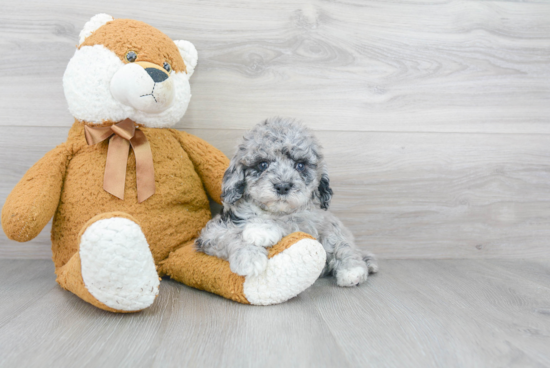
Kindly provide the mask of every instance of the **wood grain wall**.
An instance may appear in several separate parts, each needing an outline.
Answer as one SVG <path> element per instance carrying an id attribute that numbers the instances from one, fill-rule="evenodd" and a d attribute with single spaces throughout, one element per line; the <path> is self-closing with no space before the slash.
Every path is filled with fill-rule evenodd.
<path id="1" fill-rule="evenodd" d="M 174 38 L 192 40 L 199 52 L 199 64 L 191 81 L 193 96 L 187 114 L 176 127 L 202 137 L 231 156 L 238 136 L 265 117 L 278 115 L 298 117 L 315 130 L 324 144 L 335 194 L 332 208 L 355 233 L 358 244 L 386 258 L 550 257 L 550 2 L 477 1 L 380 1 L 362 0 L 250 1 L 95 1 L 91 2 L 30 0 L 23 2 L 3 2 L 0 22 L 0 204 L 27 169 L 47 151 L 64 141 L 72 120 L 66 107 L 61 80 L 66 64 L 74 52 L 80 29 L 92 15 L 102 12 L 145 21 Z M 19 245 L 0 234 L 0 258 L 50 258 L 49 226 L 34 241 Z"/>

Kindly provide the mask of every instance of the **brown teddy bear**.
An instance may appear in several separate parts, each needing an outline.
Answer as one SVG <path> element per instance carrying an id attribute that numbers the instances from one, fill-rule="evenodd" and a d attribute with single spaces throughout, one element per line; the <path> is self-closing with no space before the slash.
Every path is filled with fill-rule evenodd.
<path id="1" fill-rule="evenodd" d="M 207 195 L 220 204 L 222 178 L 230 161 L 221 152 L 203 140 L 181 131 L 169 128 L 178 122 L 185 113 L 191 96 L 189 81 L 197 62 L 197 52 L 189 41 L 173 41 L 160 31 L 142 22 L 100 14 L 93 17 L 82 30 L 78 47 L 64 74 L 63 85 L 70 112 L 76 118 L 66 142 L 56 147 L 30 168 L 8 197 L 2 211 L 2 226 L 9 239 L 25 242 L 36 237 L 53 215 L 52 248 L 58 283 L 84 300 L 102 309 L 115 312 L 134 312 L 149 307 L 159 292 L 159 276 L 165 275 L 193 287 L 210 291 L 238 302 L 263 305 L 283 302 L 300 293 L 314 282 L 324 267 L 325 253 L 321 245 L 308 235 L 300 233 L 291 234 L 269 250 L 269 266 L 264 274 L 254 277 L 244 277 L 231 273 L 227 262 L 195 251 L 193 241 L 211 217 Z"/>

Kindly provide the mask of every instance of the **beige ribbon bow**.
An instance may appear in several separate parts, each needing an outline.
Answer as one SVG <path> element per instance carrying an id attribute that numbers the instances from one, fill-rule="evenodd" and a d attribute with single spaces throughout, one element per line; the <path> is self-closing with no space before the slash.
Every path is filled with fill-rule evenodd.
<path id="1" fill-rule="evenodd" d="M 85 125 L 85 136 L 88 145 L 94 145 L 110 138 L 104 176 L 104 190 L 120 199 L 124 199 L 124 195 L 126 171 L 130 144 L 133 148 L 136 160 L 136 174 L 138 201 L 140 203 L 147 199 L 155 193 L 155 181 L 153 161 L 150 145 L 144 133 L 136 127 L 133 121 L 129 119 L 124 120 L 111 126 L 101 127 L 94 127 Z"/>

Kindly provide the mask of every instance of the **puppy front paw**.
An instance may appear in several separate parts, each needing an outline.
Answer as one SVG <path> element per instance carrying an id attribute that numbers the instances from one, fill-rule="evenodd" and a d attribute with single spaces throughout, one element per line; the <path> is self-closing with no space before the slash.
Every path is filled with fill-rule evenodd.
<path id="1" fill-rule="evenodd" d="M 267 267 L 268 259 L 266 250 L 263 248 L 251 247 L 247 247 L 238 250 L 229 257 L 230 268 L 232 272 L 242 276 L 257 276 L 264 272 Z"/>
<path id="2" fill-rule="evenodd" d="M 337 271 L 336 275 L 337 285 L 341 287 L 350 287 L 358 285 L 363 282 L 367 280 L 368 275 L 368 271 L 366 267 L 354 267 L 349 269 L 344 269 Z"/>
<path id="3" fill-rule="evenodd" d="M 245 226 L 243 233 L 243 239 L 245 243 L 261 247 L 268 247 L 274 245 L 282 239 L 282 235 L 278 228 L 274 226 L 270 226 L 265 224 L 250 224 Z"/>

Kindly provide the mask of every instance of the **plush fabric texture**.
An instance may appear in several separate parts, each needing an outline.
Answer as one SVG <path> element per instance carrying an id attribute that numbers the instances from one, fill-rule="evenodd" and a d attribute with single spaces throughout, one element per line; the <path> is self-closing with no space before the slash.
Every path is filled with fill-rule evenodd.
<path id="1" fill-rule="evenodd" d="M 30 168 L 20 181 L 16 188 L 8 195 L 2 211 L 2 227 L 8 238 L 21 242 L 25 242 L 31 240 L 37 236 L 54 214 L 58 205 L 62 189 L 61 184 L 65 175 L 69 157 L 67 144 L 61 144 L 48 153 Z"/>
<path id="2" fill-rule="evenodd" d="M 139 311 L 152 305 L 159 291 L 159 279 L 154 261 L 145 237 L 138 224 L 128 218 L 118 217 L 112 217 L 96 221 L 89 226 L 80 238 L 80 248 L 78 253 L 80 257 L 82 278 L 89 292 L 99 301 L 111 308 L 126 311 Z"/>
<path id="3" fill-rule="evenodd" d="M 159 289 L 159 274 L 168 275 L 191 286 L 210 291 L 242 303 L 249 303 L 244 287 L 246 279 L 231 272 L 228 262 L 195 251 L 192 243 L 211 217 L 208 197 L 221 204 L 222 177 L 230 162 L 224 154 L 206 142 L 190 134 L 169 128 L 183 117 L 191 95 L 188 79 L 197 64 L 197 51 L 189 41 L 174 42 L 161 32 L 142 22 L 125 19 L 114 19 L 104 13 L 91 18 L 82 31 L 79 48 L 69 63 L 64 76 L 64 92 L 75 121 L 69 132 L 67 141 L 53 149 L 29 169 L 7 198 L 1 214 L 2 226 L 8 238 L 22 242 L 35 238 L 53 216 L 52 235 L 52 253 L 59 285 L 98 308 L 113 312 L 133 312 L 146 308 L 153 303 Z M 91 146 L 86 143 L 84 126 L 110 126 L 127 118 L 133 120 L 146 137 L 152 152 L 155 181 L 155 193 L 141 204 L 137 200 L 135 153 L 130 149 L 126 165 L 124 201 L 103 190 L 103 181 L 109 140 Z M 315 242 L 307 234 L 293 234 L 269 250 L 269 257 L 279 260 L 274 272 L 265 275 L 260 286 L 252 289 L 258 304 L 269 304 L 271 300 L 284 301 L 309 286 L 322 268 L 305 255 L 315 253 Z M 153 113 L 123 105 L 115 100 L 110 87 L 114 75 L 127 65 L 126 54 L 129 50 L 137 52 L 137 60 L 155 63 L 160 69 L 166 60 L 173 68 L 168 77 L 173 79 L 176 93 L 171 105 L 161 112 Z M 267 300 L 264 296 L 270 292 L 261 285 L 278 285 L 273 298 Z M 279 255 L 287 255 L 288 266 L 281 265 Z M 302 268 L 307 271 L 296 272 L 293 267 Z M 287 281 L 278 284 L 274 278 Z M 287 282 L 291 291 L 285 294 Z M 293 244 L 301 244 L 294 251 Z M 297 292 L 296 285 L 303 285 Z"/>
<path id="4" fill-rule="evenodd" d="M 113 21 L 114 19 L 113 17 L 107 14 L 102 13 L 94 16 L 85 24 L 83 28 L 79 34 L 79 45 L 81 45 L 87 37 L 88 37 L 100 27 L 109 22 Z"/>
<path id="5" fill-rule="evenodd" d="M 191 92 L 188 78 L 189 74 L 182 72 L 172 72 L 170 77 L 175 87 L 175 94 L 171 106 L 162 112 L 155 114 L 150 114 L 126 105 L 115 99 L 111 92 L 111 82 L 120 69 L 131 64 L 122 62 L 117 55 L 102 45 L 96 45 L 83 47 L 75 52 L 65 71 L 63 79 L 64 93 L 68 103 L 69 110 L 76 119 L 89 123 L 100 124 L 107 122 L 116 123 L 127 118 L 147 127 L 162 128 L 171 127 L 179 121 L 185 113 L 191 98 Z M 196 58 L 190 61 L 196 62 Z"/>
<path id="6" fill-rule="evenodd" d="M 186 68 L 186 72 L 189 77 L 193 74 L 196 65 L 198 61 L 198 54 L 196 49 L 192 43 L 188 41 L 184 40 L 176 40 L 174 42 L 178 48 L 184 60 Z"/>
<path id="7" fill-rule="evenodd" d="M 82 278 L 81 263 L 80 257 L 78 253 L 76 253 L 65 266 L 57 270 L 57 282 L 62 288 L 71 292 L 87 302 L 99 308 L 110 312 L 121 313 L 129 313 L 134 311 L 125 311 L 118 309 L 111 308 L 96 299 L 88 290 Z"/>
<path id="8" fill-rule="evenodd" d="M 281 253 L 286 250 L 301 240 L 306 239 L 310 239 L 315 240 L 314 236 L 301 232 L 296 232 L 286 236 L 282 239 L 274 246 L 267 248 L 268 252 L 268 258 L 270 259 Z"/>
<path id="9" fill-rule="evenodd" d="M 165 61 L 169 62 L 173 70 L 177 72 L 186 71 L 186 67 L 178 48 L 172 40 L 159 30 L 145 23 L 139 21 L 128 19 L 116 19 L 100 27 L 84 40 L 79 46 L 79 48 L 86 46 L 102 45 L 112 51 L 119 57 L 122 62 L 127 63 L 126 57 L 127 51 L 134 51 L 137 55 L 136 61 L 147 61 L 162 66 Z"/>
<path id="10" fill-rule="evenodd" d="M 250 304 L 244 289 L 245 277 L 232 273 L 228 262 L 196 251 L 192 240 L 191 241 L 181 248 L 170 254 L 169 258 L 159 264 L 159 274 L 168 276 L 175 280 L 195 288 L 208 291 L 243 304 Z M 268 249 L 268 258 L 272 258 L 286 251 L 301 240 L 307 239 L 311 240 L 313 237 L 304 233 L 294 233 L 285 237 L 278 243 Z M 279 273 L 275 272 L 264 276 L 261 282 L 269 284 L 282 277 L 291 278 L 296 274 L 295 266 L 305 266 L 303 265 L 291 264 L 292 269 L 286 269 Z M 317 268 L 313 273 L 309 272 L 309 279 L 313 279 L 307 286 L 302 288 L 300 292 L 311 285 L 319 275 L 321 268 Z M 285 301 L 297 294 L 292 295 L 284 299 L 279 300 L 277 290 L 273 290 L 275 295 L 273 299 L 279 302 Z M 305 277 L 297 277 L 292 281 L 301 282 Z M 253 295 L 255 302 L 262 297 Z M 265 303 L 253 303 L 256 304 L 275 304 L 266 301 Z M 308 258 L 302 260 L 309 262 Z M 292 287 L 292 282 L 287 285 Z M 300 263 L 301 259 L 296 262 Z"/>
<path id="11" fill-rule="evenodd" d="M 269 259 L 266 269 L 262 274 L 254 277 L 247 277 L 243 285 L 243 290 L 249 302 L 256 305 L 270 305 L 284 302 L 294 297 L 313 284 L 322 271 L 326 261 L 326 252 L 323 247 L 322 244 L 308 236 L 302 239 L 295 237 L 291 240 L 287 240 L 292 246 L 276 254 Z"/>
<path id="12" fill-rule="evenodd" d="M 56 267 L 61 267 L 77 252 L 79 244 L 78 237 L 79 231 L 89 219 L 100 214 L 118 211 L 130 214 L 140 224 L 150 246 L 155 262 L 165 259 L 170 252 L 197 236 L 200 231 L 211 217 L 208 199 L 204 188 L 210 191 L 210 195 L 215 201 L 220 202 L 221 180 L 229 161 L 220 151 L 198 138 L 186 133 L 171 129 L 160 129 L 141 127 L 150 144 L 154 162 L 156 193 L 141 204 L 137 202 L 136 174 L 135 157 L 131 149 L 129 154 L 126 174 L 125 197 L 123 201 L 111 195 L 103 190 L 103 177 L 108 147 L 107 141 L 89 147 L 85 140 L 83 123 L 75 122 L 69 133 L 69 138 L 66 144 L 68 161 L 59 205 L 56 212 L 52 228 L 52 243 L 53 257 Z M 18 197 L 25 200 L 31 200 L 34 196 Z M 5 207 L 6 212 L 11 202 L 7 201 Z M 50 163 L 56 167 L 60 163 Z M 63 183 L 59 180 L 58 187 Z M 17 186 L 13 193 L 18 191 Z"/>
<path id="13" fill-rule="evenodd" d="M 64 91 L 71 113 L 75 118 L 88 123 L 99 124 L 106 122 L 118 122 L 127 118 L 149 127 L 162 128 L 170 127 L 179 122 L 187 109 L 191 96 L 189 81 L 197 63 L 198 57 L 196 49 L 191 42 L 182 40 L 172 41 L 162 32 L 142 22 L 126 19 L 115 19 L 105 14 L 98 14 L 86 23 L 80 35 L 80 43 L 68 65 L 63 78 Z M 121 78 L 125 66 L 137 66 L 139 62 L 147 62 L 155 64 L 156 68 L 164 70 L 164 62 L 170 64 L 169 83 L 157 83 L 155 88 L 142 70 L 142 76 L 131 79 Z M 144 87 L 150 84 L 160 100 L 169 101 L 169 94 L 173 100 L 169 107 L 153 112 L 128 103 L 127 97 L 131 95 L 135 103 L 144 94 L 136 90 L 134 83 L 140 83 Z M 130 87 L 127 91 L 128 95 L 121 99 L 121 94 L 116 97 L 111 93 L 114 86 L 120 85 L 123 80 Z M 133 63 L 126 59 L 126 54 L 131 51 L 137 56 Z M 152 97 L 148 99 L 151 106 Z M 116 79 L 119 83 L 112 84 Z"/>
<path id="14" fill-rule="evenodd" d="M 9 239 L 26 242 L 37 236 L 55 212 L 52 230 L 52 251 L 59 282 L 66 288 L 100 308 L 110 310 L 90 296 L 88 291 L 81 290 L 82 279 L 78 252 L 83 229 L 87 228 L 91 219 L 96 221 L 117 211 L 140 225 L 156 264 L 167 258 L 170 253 L 196 237 L 211 217 L 207 192 L 216 202 L 221 203 L 221 181 L 229 162 L 223 153 L 199 138 L 177 130 L 140 127 L 149 141 L 153 155 L 155 174 L 156 193 L 144 202 L 137 203 L 136 172 L 135 157 L 132 150 L 129 155 L 126 174 L 125 199 L 121 200 L 103 191 L 103 177 L 108 147 L 108 141 L 90 146 L 85 142 L 84 123 L 76 121 L 69 132 L 68 140 L 47 154 L 29 170 L 9 195 L 2 210 L 2 226 Z M 70 261 L 69 267 L 62 268 Z"/>
<path id="15" fill-rule="evenodd" d="M 194 249 L 194 239 L 174 252 L 165 260 L 160 263 L 158 271 L 160 276 L 168 276 L 173 279 L 194 288 L 211 292 L 232 300 L 245 304 L 249 304 L 243 291 L 244 276 L 237 275 L 231 272 L 227 261 L 198 252 Z"/>

